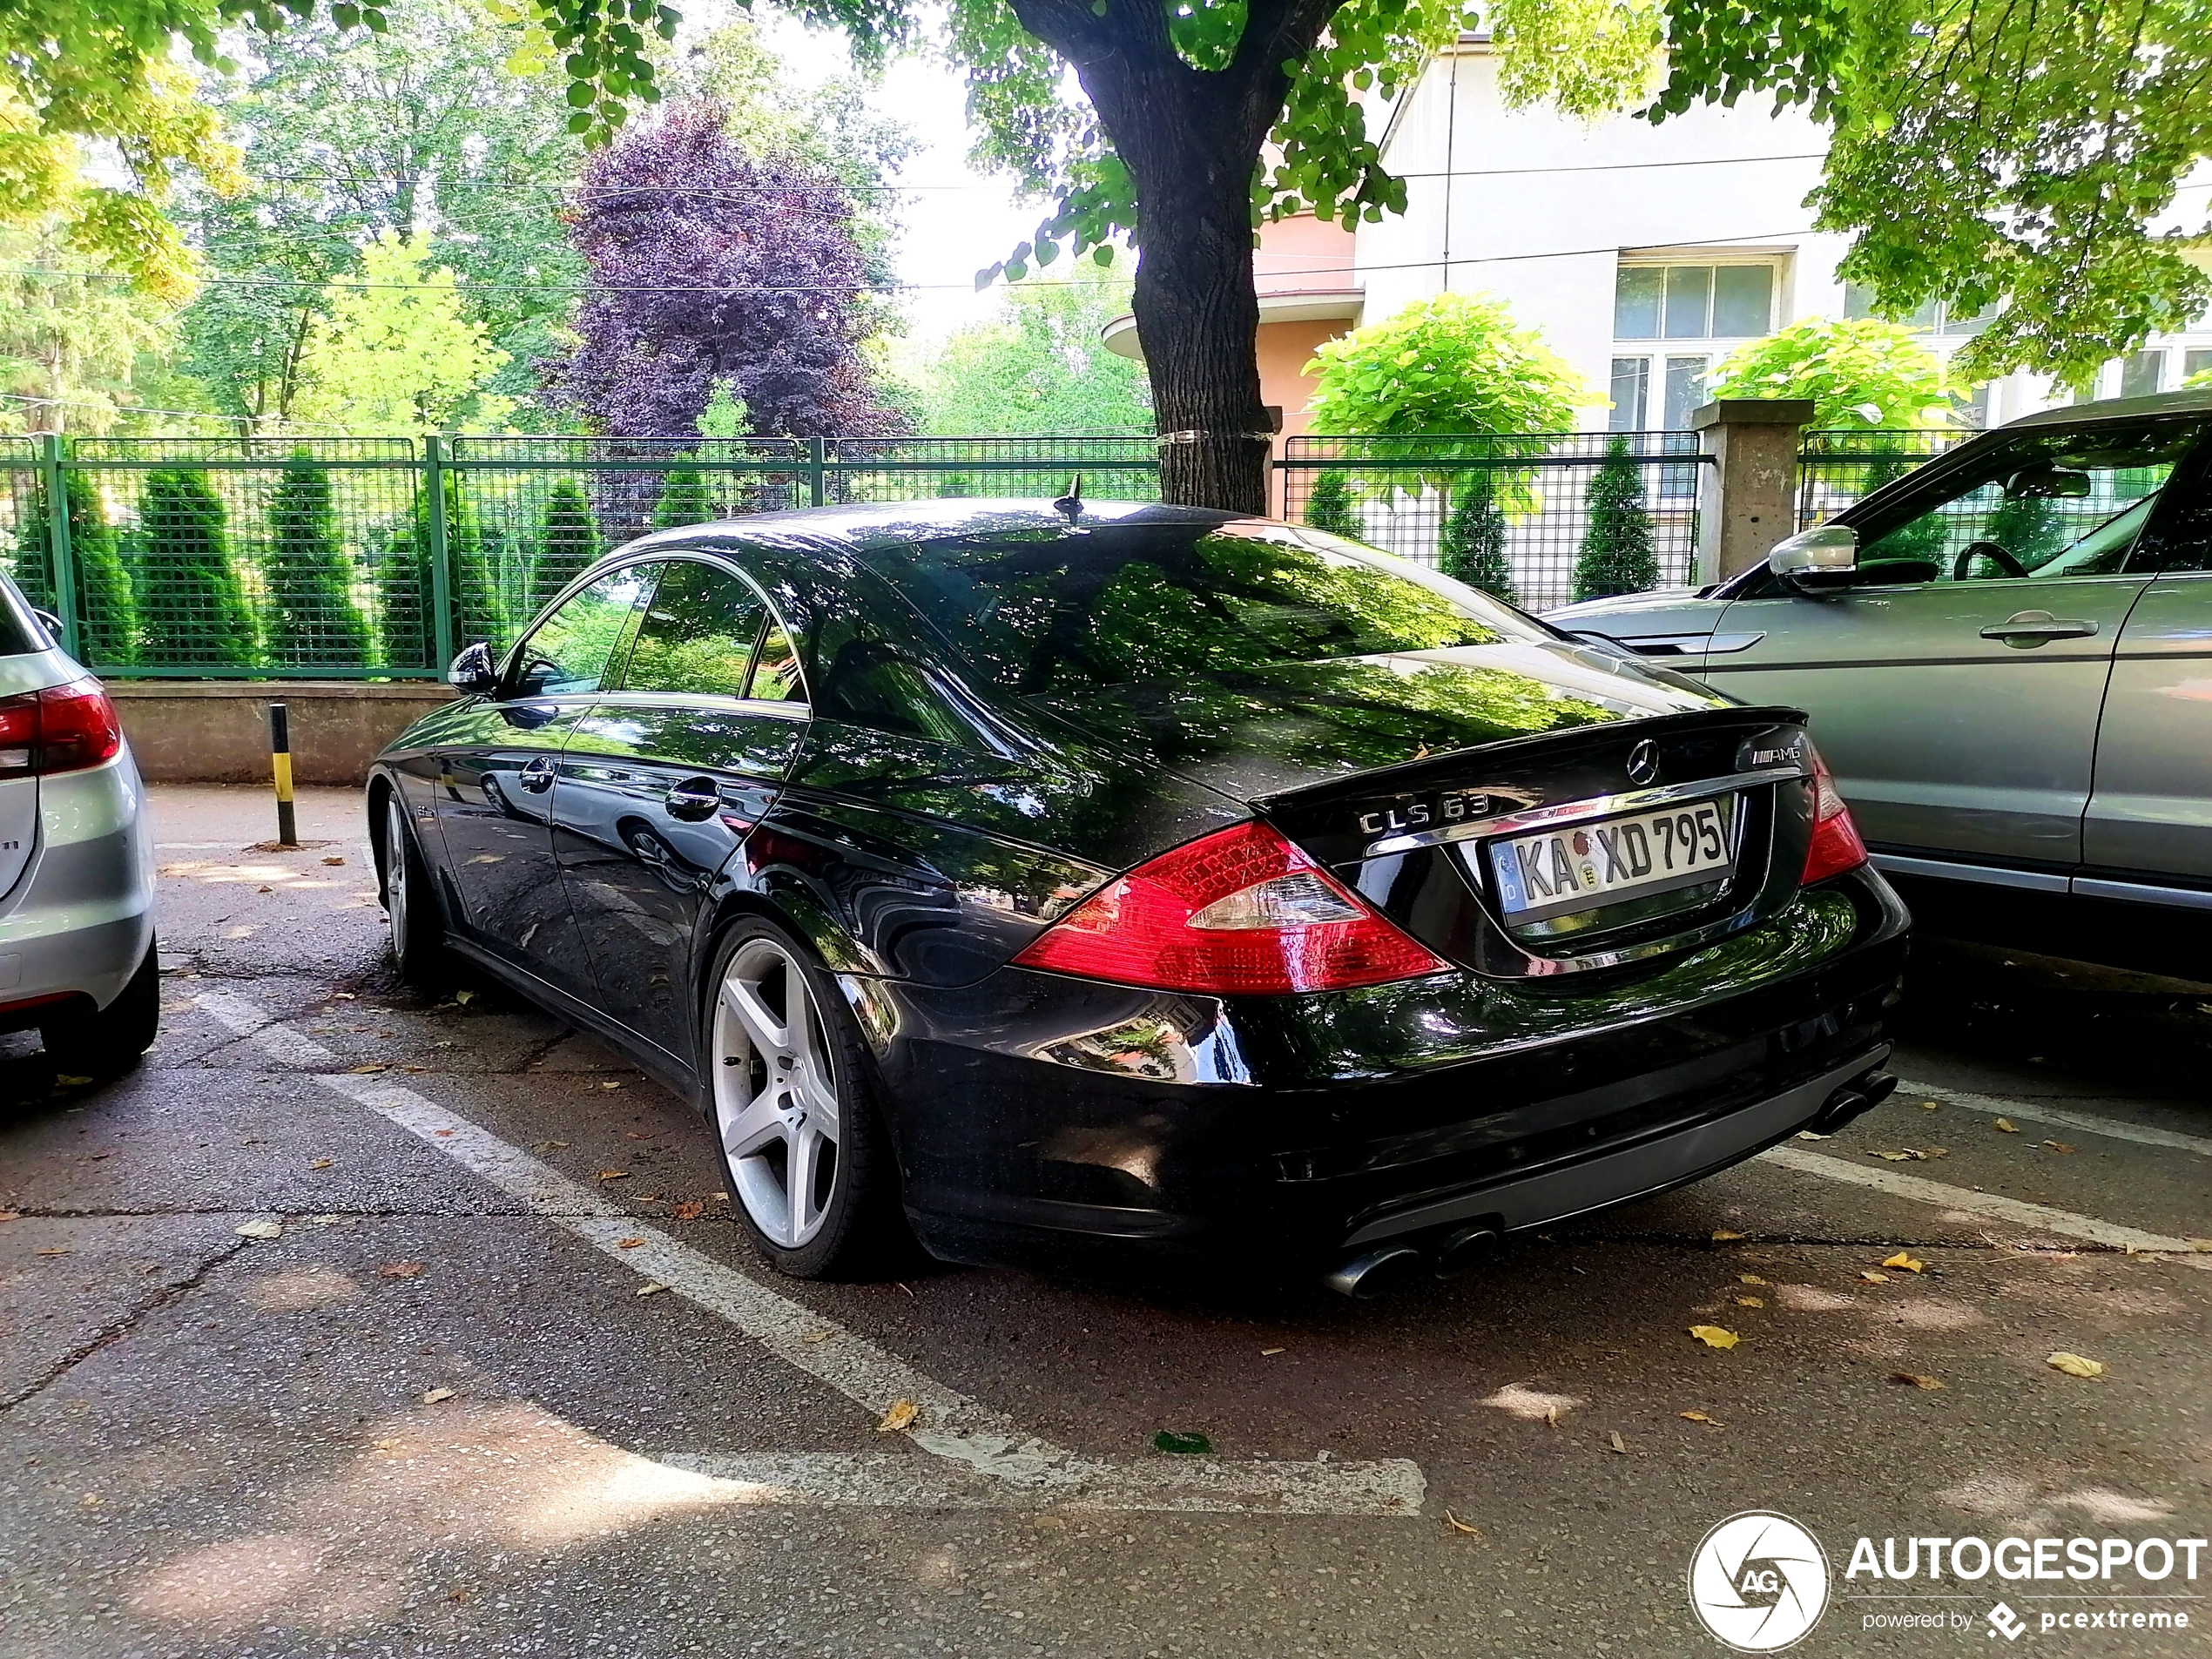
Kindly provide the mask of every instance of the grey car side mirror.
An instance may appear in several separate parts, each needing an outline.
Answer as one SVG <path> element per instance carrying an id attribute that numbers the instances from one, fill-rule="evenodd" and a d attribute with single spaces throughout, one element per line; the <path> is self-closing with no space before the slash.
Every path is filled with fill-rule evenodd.
<path id="1" fill-rule="evenodd" d="M 454 659 L 447 676 L 449 684 L 467 695 L 489 693 L 497 684 L 497 676 L 489 644 L 480 641 L 468 645 Z"/>
<path id="2" fill-rule="evenodd" d="M 1768 554 L 1769 570 L 1791 585 L 1812 590 L 1849 584 L 1858 572 L 1858 535 L 1851 526 L 1830 523 L 1803 531 L 1777 542 Z"/>

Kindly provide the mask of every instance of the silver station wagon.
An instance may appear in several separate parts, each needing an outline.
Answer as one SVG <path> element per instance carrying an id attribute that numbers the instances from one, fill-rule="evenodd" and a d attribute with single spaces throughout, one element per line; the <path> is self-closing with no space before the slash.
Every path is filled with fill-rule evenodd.
<path id="1" fill-rule="evenodd" d="M 1774 549 L 1765 563 L 1701 594 L 1680 590 L 1587 602 L 1548 613 L 1554 624 L 1666 663 L 1750 703 L 1801 707 L 1879 867 L 1894 873 L 2212 911 L 2212 389 L 2078 405 L 2030 416 L 1973 439 Z"/>

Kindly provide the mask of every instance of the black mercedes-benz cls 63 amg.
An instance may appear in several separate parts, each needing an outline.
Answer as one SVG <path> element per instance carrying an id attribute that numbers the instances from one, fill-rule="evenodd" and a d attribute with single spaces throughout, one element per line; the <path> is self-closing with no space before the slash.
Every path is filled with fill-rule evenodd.
<path id="1" fill-rule="evenodd" d="M 647 535 L 582 572 L 502 658 L 471 645 L 453 669 L 462 696 L 398 738 L 374 764 L 366 800 L 399 967 L 419 979 L 458 956 L 619 1047 L 697 1105 L 723 1154 L 734 1208 L 773 1264 L 796 1275 L 853 1274 L 904 1227 L 941 1258 L 1073 1268 L 1119 1257 L 1322 1271 L 1347 1291 L 1469 1264 L 1501 1236 L 1672 1187 L 1865 1110 L 1889 1089 L 1882 1021 L 1897 996 L 1909 918 L 1866 856 L 1795 710 L 1741 705 L 1661 668 L 1603 652 L 1425 569 L 1312 529 L 1214 511 L 1066 498 L 1056 503 L 965 499 L 773 514 Z"/>

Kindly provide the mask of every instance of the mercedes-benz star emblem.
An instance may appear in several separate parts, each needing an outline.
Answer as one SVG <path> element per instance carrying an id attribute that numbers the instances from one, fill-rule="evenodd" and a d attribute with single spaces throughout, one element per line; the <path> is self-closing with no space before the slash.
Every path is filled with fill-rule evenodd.
<path id="1" fill-rule="evenodd" d="M 1647 786 L 1656 781 L 1660 771 L 1658 751 L 1655 741 L 1648 738 L 1638 742 L 1630 752 L 1625 769 L 1630 780 L 1639 786 Z"/>

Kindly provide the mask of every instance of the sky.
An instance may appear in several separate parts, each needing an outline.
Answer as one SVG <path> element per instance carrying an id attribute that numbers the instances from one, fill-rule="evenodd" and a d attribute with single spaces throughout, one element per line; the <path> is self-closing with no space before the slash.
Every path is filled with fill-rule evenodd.
<path id="1" fill-rule="evenodd" d="M 979 294 L 973 287 L 975 271 L 1005 257 L 1017 243 L 1030 237 L 1044 212 L 1042 204 L 1018 205 L 1008 179 L 976 171 L 967 159 L 971 138 L 965 111 L 965 90 L 959 71 L 933 57 L 915 54 L 893 63 L 867 98 L 872 108 L 907 125 L 921 142 L 895 179 L 909 192 L 900 201 L 904 228 L 897 251 L 899 280 L 914 286 L 906 296 L 909 350 L 926 348 L 956 328 L 995 315 L 1004 284 Z M 792 80 L 806 87 L 852 71 L 842 35 L 808 29 L 785 15 L 761 7 L 752 18 L 782 58 Z M 704 6 L 696 14 L 705 28 L 720 20 Z"/>

